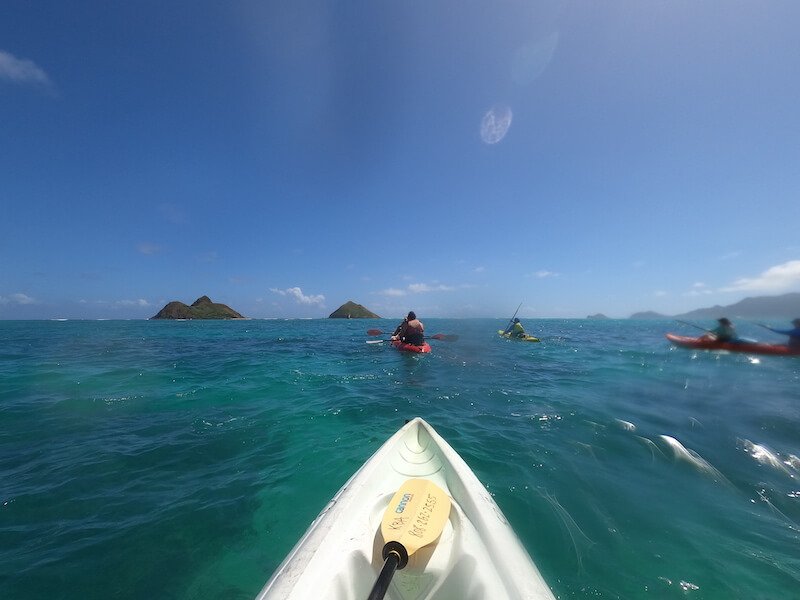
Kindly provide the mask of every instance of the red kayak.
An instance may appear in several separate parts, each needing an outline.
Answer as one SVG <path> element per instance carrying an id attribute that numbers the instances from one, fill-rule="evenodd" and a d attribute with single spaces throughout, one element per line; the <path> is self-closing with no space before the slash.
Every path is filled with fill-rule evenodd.
<path id="1" fill-rule="evenodd" d="M 770 355 L 800 355 L 800 349 L 791 349 L 786 345 L 771 344 L 765 343 L 745 341 L 736 341 L 720 342 L 713 339 L 681 336 L 670 333 L 666 333 L 666 337 L 669 341 L 678 346 L 689 348 L 709 350 L 724 350 L 732 352 L 739 352 Z"/>
<path id="2" fill-rule="evenodd" d="M 395 341 L 391 341 L 392 346 L 401 351 L 413 352 L 418 353 L 431 353 L 431 347 L 426 341 L 421 345 L 408 344 L 398 340 L 393 340 Z"/>

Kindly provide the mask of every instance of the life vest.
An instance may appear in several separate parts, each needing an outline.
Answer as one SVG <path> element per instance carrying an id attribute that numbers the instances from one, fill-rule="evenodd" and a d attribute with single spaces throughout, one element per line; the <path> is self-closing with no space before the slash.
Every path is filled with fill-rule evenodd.
<path id="1" fill-rule="evenodd" d="M 424 342 L 424 328 L 422 324 L 419 320 L 415 320 L 406 323 L 404 329 L 401 333 L 402 340 L 407 344 L 418 345 L 422 345 Z"/>

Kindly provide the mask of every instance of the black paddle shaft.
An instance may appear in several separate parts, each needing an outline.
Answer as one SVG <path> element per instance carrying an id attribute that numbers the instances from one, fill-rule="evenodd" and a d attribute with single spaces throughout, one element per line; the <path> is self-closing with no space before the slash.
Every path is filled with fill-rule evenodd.
<path id="1" fill-rule="evenodd" d="M 382 600 L 385 595 L 392 578 L 396 570 L 404 568 L 408 562 L 408 554 L 404 547 L 399 543 L 390 541 L 383 548 L 383 554 L 385 561 L 379 576 L 370 593 L 367 600 Z"/>
<path id="2" fill-rule="evenodd" d="M 518 305 L 518 308 L 516 309 L 514 314 L 510 320 L 508 325 L 505 330 L 507 332 L 509 329 L 520 308 L 521 308 L 522 302 Z"/>
<path id="3" fill-rule="evenodd" d="M 712 330 L 710 330 L 692 323 L 686 322 L 688 321 L 678 320 L 676 318 L 676 321 L 683 324 L 688 325 L 707 332 L 712 333 Z"/>

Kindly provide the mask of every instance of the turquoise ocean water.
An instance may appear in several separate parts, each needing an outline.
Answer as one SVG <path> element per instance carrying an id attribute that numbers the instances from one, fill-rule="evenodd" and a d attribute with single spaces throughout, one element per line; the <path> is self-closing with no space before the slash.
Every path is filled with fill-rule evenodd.
<path id="1" fill-rule="evenodd" d="M 709 598 L 776 599 L 800 597 L 800 358 L 697 352 L 670 347 L 664 332 L 697 333 L 672 321 L 526 320 L 527 330 L 542 337 L 540 345 L 502 340 L 495 334 L 505 321 L 424 319 L 429 333 L 459 334 L 458 342 L 432 341 L 433 353 L 424 356 L 401 354 L 385 344 L 366 345 L 368 327 L 393 328 L 393 320 L 323 320 L 196 322 L 132 321 L 0 322 L 0 599 L 87 599 L 99 598 L 252 599 L 323 506 L 346 480 L 408 417 L 423 416 L 462 456 L 494 496 L 558 598 Z M 778 336 L 739 323 L 740 334 L 777 342 Z"/>

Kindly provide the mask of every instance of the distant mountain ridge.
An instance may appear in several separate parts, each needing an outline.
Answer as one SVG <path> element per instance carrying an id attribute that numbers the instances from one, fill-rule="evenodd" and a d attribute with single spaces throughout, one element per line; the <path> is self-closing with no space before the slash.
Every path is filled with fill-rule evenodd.
<path id="1" fill-rule="evenodd" d="M 732 319 L 741 318 L 785 319 L 789 320 L 800 317 L 800 291 L 776 296 L 748 297 L 736 303 L 724 306 L 716 305 L 712 307 L 702 308 L 676 315 L 665 315 L 651 311 L 635 313 L 628 318 L 638 319 L 692 318 L 690 319 L 709 318 L 716 319 L 724 316 Z"/>

